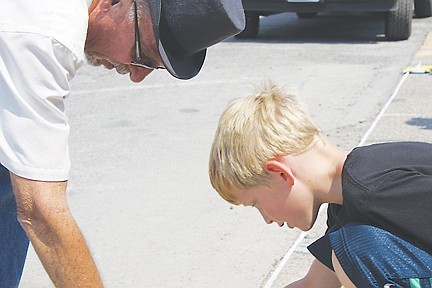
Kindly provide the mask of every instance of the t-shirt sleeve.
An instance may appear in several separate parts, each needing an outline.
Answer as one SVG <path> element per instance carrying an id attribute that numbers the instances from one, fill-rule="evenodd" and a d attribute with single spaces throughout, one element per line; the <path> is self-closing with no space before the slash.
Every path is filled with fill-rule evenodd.
<path id="1" fill-rule="evenodd" d="M 349 211 L 349 221 L 364 223 L 386 230 L 432 253 L 432 225 L 432 214 L 429 209 L 432 205 L 432 144 L 413 142 L 400 142 L 398 143 L 378 144 L 356 150 L 351 160 L 344 171 L 344 210 Z"/>
<path id="2" fill-rule="evenodd" d="M 424 249 L 428 249 L 430 254 L 432 251 L 431 247 L 432 239 L 432 214 L 430 210 L 432 206 L 432 176 L 425 174 L 417 170 L 404 169 L 391 172 L 387 181 L 384 182 L 382 186 L 370 192 L 369 198 L 365 205 L 371 223 L 377 226 L 387 230 L 419 246 Z"/>
<path id="3" fill-rule="evenodd" d="M 68 120 L 64 110 L 64 98 L 68 96 L 70 91 L 69 81 L 74 75 L 81 63 L 68 49 L 51 38 L 36 34 L 14 33 L 1 33 L 0 39 L 0 162 L 10 171 L 18 175 L 29 179 L 49 181 L 60 181 L 67 180 L 70 166 L 68 142 L 69 132 Z"/>
<path id="4" fill-rule="evenodd" d="M 328 235 L 332 232 L 338 229 L 336 222 L 335 215 L 341 211 L 342 206 L 335 204 L 329 204 L 327 210 L 327 229 L 324 236 L 318 239 L 307 247 L 308 249 L 314 257 L 330 269 L 334 270 L 332 263 L 332 249 L 330 239 Z"/>
<path id="5" fill-rule="evenodd" d="M 330 269 L 334 271 L 334 269 L 332 263 L 332 248 L 330 240 L 329 235 L 327 232 L 326 234 L 308 246 L 307 248 L 315 258 Z"/>

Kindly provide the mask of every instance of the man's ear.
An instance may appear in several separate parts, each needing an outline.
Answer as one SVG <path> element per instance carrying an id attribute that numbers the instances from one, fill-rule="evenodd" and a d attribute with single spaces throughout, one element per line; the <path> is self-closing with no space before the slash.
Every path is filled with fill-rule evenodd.
<path id="1" fill-rule="evenodd" d="M 289 166 L 279 160 L 273 159 L 268 161 L 264 164 L 264 170 L 268 173 L 277 177 L 280 177 L 291 186 L 293 186 L 295 181 L 293 172 Z"/>

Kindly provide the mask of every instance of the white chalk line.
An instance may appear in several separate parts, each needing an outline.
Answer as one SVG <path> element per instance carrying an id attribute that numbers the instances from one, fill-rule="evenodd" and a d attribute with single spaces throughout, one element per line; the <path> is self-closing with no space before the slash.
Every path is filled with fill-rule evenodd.
<path id="1" fill-rule="evenodd" d="M 362 138 L 358 146 L 360 146 L 364 145 L 367 139 L 375 128 L 376 126 L 383 116 L 385 112 L 399 92 L 403 84 L 407 78 L 410 74 L 409 73 L 405 73 L 399 82 L 394 92 L 379 113 L 371 125 Z"/>
<path id="2" fill-rule="evenodd" d="M 271 275 L 263 288 L 271 288 L 273 284 L 291 256 L 297 248 L 301 243 L 308 233 L 309 232 L 302 231 L 296 240 L 288 251 L 284 256 L 281 261 Z M 370 135 L 392 102 L 398 94 L 403 84 L 407 78 L 410 73 L 405 73 L 401 79 L 398 84 L 393 93 L 384 106 L 362 138 L 358 145 L 359 146 L 364 145 Z M 319 212 L 321 214 L 321 208 Z"/>
<path id="3" fill-rule="evenodd" d="M 288 260 L 291 256 L 295 250 L 302 241 L 307 234 L 307 232 L 303 231 L 302 231 L 294 243 L 282 259 L 275 270 L 274 271 L 264 287 L 265 288 L 269 288 L 271 287 L 285 265 Z"/>

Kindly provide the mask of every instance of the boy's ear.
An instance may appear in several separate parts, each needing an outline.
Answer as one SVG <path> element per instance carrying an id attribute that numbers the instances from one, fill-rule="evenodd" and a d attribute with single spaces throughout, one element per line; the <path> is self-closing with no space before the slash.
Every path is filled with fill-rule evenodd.
<path id="1" fill-rule="evenodd" d="M 274 159 L 267 161 L 264 166 L 264 170 L 268 173 L 277 177 L 280 177 L 291 186 L 293 186 L 295 181 L 294 180 L 294 176 L 293 172 L 289 166 L 288 166 L 284 163 L 278 160 Z"/>

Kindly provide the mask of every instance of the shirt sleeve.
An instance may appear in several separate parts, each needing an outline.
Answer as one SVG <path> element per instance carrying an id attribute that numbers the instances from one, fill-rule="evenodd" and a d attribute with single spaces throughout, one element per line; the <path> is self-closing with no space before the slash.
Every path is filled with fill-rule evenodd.
<path id="1" fill-rule="evenodd" d="M 330 269 L 334 271 L 334 269 L 332 263 L 332 248 L 328 233 L 326 233 L 326 234 L 308 246 L 307 248 L 315 258 Z"/>
<path id="2" fill-rule="evenodd" d="M 318 239 L 307 247 L 307 248 L 315 258 L 330 269 L 334 271 L 332 263 L 332 248 L 329 236 L 329 232 L 330 233 L 340 228 L 336 223 L 335 214 L 339 214 L 343 206 L 335 204 L 329 204 L 327 211 L 327 229 L 325 235 Z"/>
<path id="3" fill-rule="evenodd" d="M 417 167 L 405 167 L 403 169 L 392 171 L 388 177 L 387 181 L 383 181 L 383 185 L 378 187 L 370 192 L 369 198 L 365 205 L 371 224 L 386 230 L 432 253 L 432 214 L 430 211 L 432 204 L 432 176 Z"/>
<path id="4" fill-rule="evenodd" d="M 70 166 L 68 142 L 69 132 L 68 120 L 64 110 L 64 100 L 70 93 L 69 81 L 75 74 L 81 63 L 66 47 L 51 38 L 37 34 L 1 32 L 0 37 L 0 162 L 10 171 L 24 178 L 47 181 L 60 181 L 67 180 Z"/>

